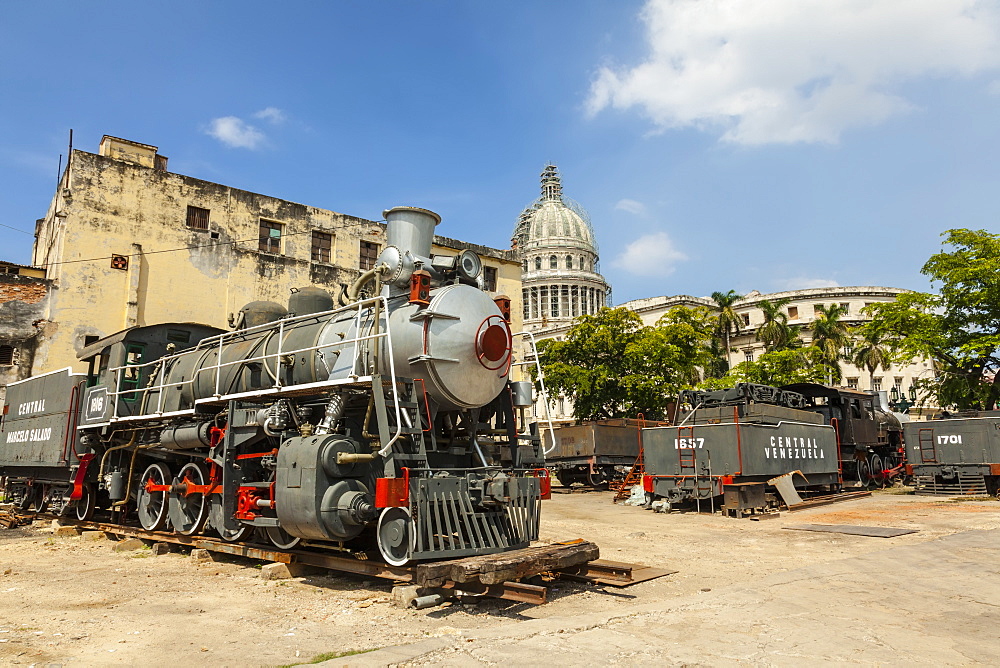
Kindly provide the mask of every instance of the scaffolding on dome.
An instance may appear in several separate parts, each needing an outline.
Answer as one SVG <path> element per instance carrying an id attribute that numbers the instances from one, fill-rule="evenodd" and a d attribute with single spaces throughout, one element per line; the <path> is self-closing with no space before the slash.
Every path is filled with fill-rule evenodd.
<path id="1" fill-rule="evenodd" d="M 541 195 L 524 209 L 521 213 L 511 239 L 512 247 L 517 248 L 523 248 L 533 214 L 547 202 L 554 201 L 560 202 L 578 216 L 589 231 L 590 241 L 593 246 L 595 255 L 599 256 L 599 248 L 592 222 L 588 213 L 578 202 L 563 195 L 561 181 L 557 167 L 551 163 L 546 165 L 541 174 Z M 599 262 L 595 266 L 595 272 L 600 273 Z"/>

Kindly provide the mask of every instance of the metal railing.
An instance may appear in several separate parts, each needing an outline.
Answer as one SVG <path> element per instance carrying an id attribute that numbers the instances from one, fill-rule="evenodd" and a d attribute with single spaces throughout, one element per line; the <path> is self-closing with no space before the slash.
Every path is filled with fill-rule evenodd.
<path id="1" fill-rule="evenodd" d="M 369 325 L 363 318 L 364 313 L 371 315 L 376 304 L 381 304 L 381 312 L 389 316 L 388 299 L 377 295 L 337 309 L 290 318 L 205 338 L 190 348 L 141 364 L 127 364 L 107 369 L 114 375 L 114 391 L 107 392 L 112 404 L 111 423 L 125 418 L 136 420 L 160 418 L 194 414 L 195 408 L 164 412 L 164 397 L 168 389 L 190 387 L 193 397 L 195 386 L 205 373 L 214 373 L 214 394 L 210 397 L 195 398 L 195 405 L 279 394 L 287 391 L 312 389 L 321 390 L 343 385 L 372 382 L 372 375 L 366 373 L 362 359 L 368 349 L 363 343 L 385 339 L 396 422 L 396 432 L 382 450 L 387 452 L 402 433 L 401 411 L 390 330 L 372 321 Z M 346 377 L 293 385 L 283 385 L 280 374 L 283 357 L 327 349 L 344 349 L 354 345 L 350 371 Z M 310 346 L 283 349 L 286 328 L 311 322 L 319 323 L 351 310 L 357 311 L 353 317 L 355 336 Z M 224 393 L 221 386 L 224 368 L 260 363 L 272 381 L 272 386 L 249 391 Z M 166 383 L 166 370 L 173 361 L 202 351 L 207 352 L 217 347 L 217 357 L 214 364 L 199 367 L 189 379 Z M 255 336 L 262 334 L 259 354 L 223 362 L 223 355 L 226 345 Z M 124 416 L 119 414 L 119 399 L 127 396 L 134 397 L 136 405 L 143 406 L 154 391 L 156 395 L 156 411 Z M 152 380 L 143 387 L 123 389 L 124 374 L 129 370 L 137 370 L 138 379 L 143 378 L 143 369 Z M 270 353 L 265 350 L 270 338 L 265 332 L 274 331 L 276 324 L 277 349 Z M 320 353 L 327 371 L 331 371 L 325 357 Z M 274 374 L 267 363 L 274 362 Z M 366 324 L 370 333 L 361 333 Z"/>

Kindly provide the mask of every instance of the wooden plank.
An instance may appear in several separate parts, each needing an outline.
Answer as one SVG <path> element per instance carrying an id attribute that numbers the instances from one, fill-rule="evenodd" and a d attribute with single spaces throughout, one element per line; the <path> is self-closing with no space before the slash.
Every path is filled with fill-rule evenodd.
<path id="1" fill-rule="evenodd" d="M 486 585 L 500 584 L 545 572 L 550 572 L 592 561 L 599 557 L 599 548 L 593 543 L 582 541 L 577 543 L 537 546 L 501 553 L 418 565 L 416 571 L 416 583 L 422 586 L 437 586 L 446 581 L 463 582 L 478 581 Z"/>

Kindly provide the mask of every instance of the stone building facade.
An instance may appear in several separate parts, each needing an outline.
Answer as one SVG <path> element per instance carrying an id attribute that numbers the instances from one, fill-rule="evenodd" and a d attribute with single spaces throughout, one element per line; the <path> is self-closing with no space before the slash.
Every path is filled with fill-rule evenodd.
<path id="1" fill-rule="evenodd" d="M 168 172 L 166 159 L 155 146 L 104 136 L 97 154 L 74 150 L 45 217 L 37 221 L 33 265 L 45 268 L 52 289 L 44 310 L 49 329 L 45 342 L 37 348 L 31 366 L 32 375 L 69 366 L 80 369 L 75 356 L 89 342 L 129 327 L 165 322 L 194 322 L 226 328 L 230 315 L 250 301 L 265 300 L 286 304 L 291 288 L 315 284 L 334 293 L 372 266 L 386 240 L 382 223 Z M 511 296 L 514 332 L 520 330 L 520 263 L 512 253 L 436 236 L 434 249 L 444 254 L 470 248 L 481 255 L 485 267 L 483 279 L 489 292 Z"/>
<path id="2" fill-rule="evenodd" d="M 609 303 L 610 287 L 599 272 L 598 246 L 586 211 L 572 200 L 563 196 L 561 180 L 556 167 L 550 164 L 545 167 L 541 175 L 541 196 L 521 213 L 512 240 L 512 247 L 517 251 L 522 262 L 522 313 L 526 330 L 540 331 L 570 323 L 577 317 L 595 313 Z"/>
<path id="3" fill-rule="evenodd" d="M 600 273 L 599 252 L 595 234 L 586 210 L 574 201 L 563 195 L 561 179 L 555 165 L 547 164 L 540 175 L 541 195 L 520 213 L 512 238 L 512 248 L 521 260 L 521 298 L 524 327 L 538 341 L 563 335 L 578 317 L 596 313 L 610 303 L 611 287 Z M 542 396 L 537 396 L 533 412 L 538 417 L 549 417 L 558 425 L 572 422 L 572 402 L 564 396 L 554 395 L 549 398 L 547 413 Z M 530 350 L 526 345 L 522 352 L 527 361 L 534 361 Z"/>
<path id="4" fill-rule="evenodd" d="M 731 337 L 729 359 L 730 368 L 744 361 L 755 361 L 764 351 L 764 344 L 756 340 L 756 330 L 765 322 L 760 303 L 766 300 L 772 303 L 787 299 L 783 311 L 787 317 L 789 325 L 800 327 L 800 337 L 806 345 L 811 342 L 810 324 L 816 319 L 817 307 L 838 304 L 846 311 L 840 319 L 850 326 L 857 326 L 866 320 L 861 310 L 868 304 L 890 302 L 906 290 L 896 288 L 873 286 L 815 288 L 764 294 L 754 290 L 733 305 L 741 319 L 740 332 Z M 915 380 L 933 377 L 934 371 L 932 362 L 928 360 L 916 360 L 905 364 L 894 365 L 887 369 L 880 368 L 873 374 L 846 361 L 841 362 L 843 385 L 855 389 L 881 391 L 890 391 L 894 386 L 900 393 L 907 393 Z M 685 296 L 647 298 L 628 302 L 621 305 L 636 312 L 646 325 L 651 325 L 672 307 L 679 306 L 702 306 L 716 311 L 717 306 L 712 299 Z M 849 347 L 844 351 L 846 358 L 852 354 L 853 348 Z"/>

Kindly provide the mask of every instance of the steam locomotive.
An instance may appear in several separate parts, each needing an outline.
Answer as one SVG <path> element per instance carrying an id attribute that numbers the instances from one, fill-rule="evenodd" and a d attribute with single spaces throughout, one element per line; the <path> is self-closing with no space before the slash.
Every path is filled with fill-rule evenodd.
<path id="1" fill-rule="evenodd" d="M 513 350 L 508 298 L 493 299 L 479 288 L 482 260 L 470 250 L 455 256 L 431 256 L 432 234 L 441 217 L 423 208 L 398 207 L 384 211 L 388 240 L 375 265 L 340 295 L 340 304 L 318 287 L 293 291 L 287 310 L 272 302 L 251 302 L 232 321 L 232 332 L 190 323 L 173 323 L 131 328 L 93 343 L 79 354 L 89 365 L 88 374 L 74 374 L 68 369 L 10 384 L 0 440 L 0 469 L 7 497 L 26 507 L 60 509 L 83 521 L 99 510 L 112 512 L 116 522 L 137 520 L 143 528 L 192 535 L 211 530 L 229 542 L 263 537 L 279 548 L 292 549 L 304 541 L 340 549 L 379 552 L 389 564 L 494 553 L 526 546 L 539 535 L 540 503 L 550 487 L 536 426 L 527 422 L 526 409 L 532 402 L 530 383 L 510 380 Z"/>

